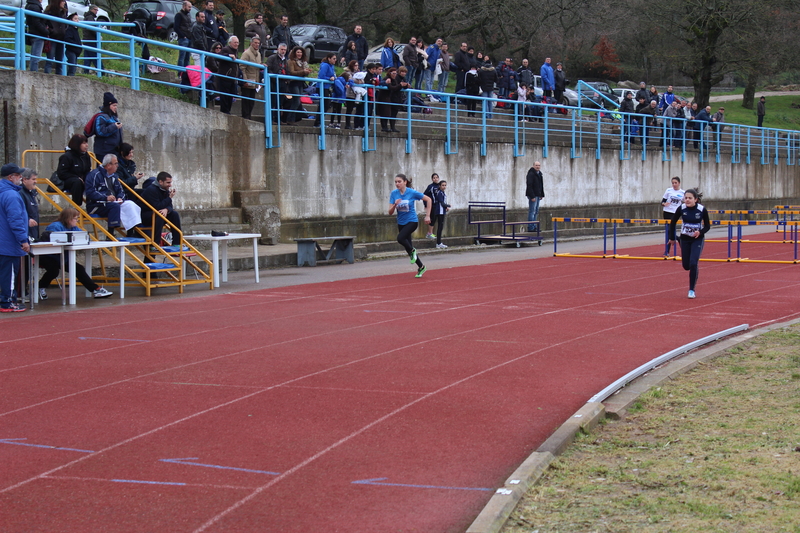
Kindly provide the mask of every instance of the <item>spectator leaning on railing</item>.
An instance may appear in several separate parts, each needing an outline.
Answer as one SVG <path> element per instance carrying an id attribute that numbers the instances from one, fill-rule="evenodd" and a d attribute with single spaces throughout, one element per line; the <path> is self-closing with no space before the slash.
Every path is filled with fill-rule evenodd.
<path id="1" fill-rule="evenodd" d="M 66 22 L 47 20 L 45 22 L 49 29 L 49 37 L 54 40 L 48 42 L 49 50 L 46 54 L 49 61 L 46 62 L 44 72 L 49 74 L 54 65 L 57 74 L 61 74 L 61 63 L 64 59 L 65 46 L 64 42 L 67 26 Z M 54 0 L 48 6 L 45 14 L 66 20 L 67 15 L 66 0 Z"/>

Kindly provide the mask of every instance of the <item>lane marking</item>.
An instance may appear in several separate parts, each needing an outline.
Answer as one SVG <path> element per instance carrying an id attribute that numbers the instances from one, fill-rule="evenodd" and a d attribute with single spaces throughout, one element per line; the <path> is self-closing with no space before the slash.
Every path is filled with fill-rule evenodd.
<path id="1" fill-rule="evenodd" d="M 137 482 L 133 480 L 122 480 L 103 478 L 72 476 L 47 475 L 49 476 L 43 476 L 43 479 L 61 480 L 70 481 L 77 481 L 100 482 L 109 483 L 114 482 L 118 483 L 123 482 Z M 190 487 L 195 487 L 221 489 L 230 490 L 253 490 L 253 486 L 224 485 L 201 483 L 183 483 L 179 485 Z"/>
<path id="2" fill-rule="evenodd" d="M 353 481 L 350 483 L 355 484 L 367 485 L 388 486 L 404 487 L 413 488 L 437 489 L 444 490 L 459 490 L 482 491 L 492 492 L 496 489 L 489 488 L 465 487 L 440 486 L 430 485 L 393 483 L 385 482 L 383 481 L 389 478 L 377 478 Z"/>
<path id="3" fill-rule="evenodd" d="M 22 446 L 39 448 L 60 450 L 67 451 L 71 451 L 83 453 L 95 453 L 95 451 L 91 450 L 76 449 L 49 445 L 35 444 L 23 442 L 17 442 L 27 440 L 27 438 L 9 438 L 7 439 L 0 439 L 0 443 L 7 444 Z"/>
<path id="4" fill-rule="evenodd" d="M 197 457 L 189 457 L 187 458 L 183 458 L 161 459 L 158 461 L 170 463 L 195 466 L 218 469 L 231 470 L 270 475 L 281 475 L 277 472 L 258 470 L 236 467 L 208 464 L 193 462 L 191 461 L 198 459 Z"/>
<path id="5" fill-rule="evenodd" d="M 162 485 L 186 486 L 186 483 L 176 482 L 162 482 L 158 481 L 138 480 L 111 479 L 110 482 L 125 483 L 143 484 Z"/>
<path id="6" fill-rule="evenodd" d="M 79 340 L 107 340 L 127 342 L 134 342 L 147 343 L 152 342 L 149 340 L 139 340 L 131 339 L 113 338 L 91 337 L 78 337 Z"/>

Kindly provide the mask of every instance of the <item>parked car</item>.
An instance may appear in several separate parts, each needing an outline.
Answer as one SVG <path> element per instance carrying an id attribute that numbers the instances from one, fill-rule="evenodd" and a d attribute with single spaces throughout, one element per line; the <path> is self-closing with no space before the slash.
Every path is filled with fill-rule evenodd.
<path id="1" fill-rule="evenodd" d="M 68 0 L 67 5 L 68 13 L 78 12 L 79 20 L 83 21 L 84 15 L 92 4 L 91 0 Z M 2 10 L 2 6 L 9 6 L 13 7 L 24 8 L 26 0 L 0 0 L 0 10 Z M 109 22 L 111 19 L 107 11 L 103 10 L 102 8 L 98 8 L 97 20 L 100 21 Z M 47 8 L 49 2 L 44 1 L 42 5 L 43 9 Z"/>
<path id="2" fill-rule="evenodd" d="M 561 102 L 558 102 L 562 105 L 571 106 L 578 106 L 578 93 L 572 89 L 566 88 L 564 91 Z M 535 74 L 534 76 L 535 95 L 541 97 L 543 94 L 543 92 L 541 80 L 541 76 Z"/>
<path id="3" fill-rule="evenodd" d="M 289 28 L 295 42 L 300 46 L 305 48 L 309 61 L 322 60 L 329 53 L 338 53 L 341 47 L 345 44 L 347 36 L 344 30 L 335 26 L 308 24 L 299 24 Z"/>
<path id="4" fill-rule="evenodd" d="M 124 14 L 124 21 L 129 22 L 138 22 L 143 24 L 147 34 L 175 42 L 177 41 L 177 34 L 174 29 L 174 16 L 182 7 L 182 0 L 147 0 L 132 2 Z M 190 12 L 190 20 L 194 22 L 197 11 L 193 6 Z M 130 28 L 124 28 L 125 33 L 130 33 Z"/>
<path id="5" fill-rule="evenodd" d="M 367 57 L 365 60 L 365 64 L 374 63 L 380 63 L 382 51 L 384 47 L 383 44 L 380 44 L 371 48 Z M 399 56 L 401 65 L 404 65 L 403 56 L 403 52 L 408 43 L 396 43 L 394 46 L 394 50 Z"/>
<path id="6" fill-rule="evenodd" d="M 616 88 L 612 91 L 617 97 L 619 103 L 621 104 L 625 98 L 627 93 L 632 93 L 635 99 L 637 89 L 620 88 Z"/>
<path id="7" fill-rule="evenodd" d="M 616 109 L 619 105 L 618 95 L 614 93 L 610 87 L 606 82 L 596 81 L 584 82 L 594 90 L 594 94 L 590 96 L 589 89 L 581 88 L 581 106 L 586 107 L 612 109 Z M 604 98 L 617 102 L 613 104 Z M 602 94 L 606 98 L 601 97 Z"/>

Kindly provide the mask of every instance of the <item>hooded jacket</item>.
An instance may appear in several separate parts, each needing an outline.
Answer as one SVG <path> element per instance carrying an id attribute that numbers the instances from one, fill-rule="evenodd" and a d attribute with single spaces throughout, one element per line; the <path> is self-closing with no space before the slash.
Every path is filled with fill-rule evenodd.
<path id="1" fill-rule="evenodd" d="M 13 184 L 10 180 L 3 177 L 0 181 L 0 255 L 15 257 L 20 257 L 27 254 L 21 248 L 22 244 L 28 242 L 28 219 L 25 205 L 20 194 L 21 187 Z"/>

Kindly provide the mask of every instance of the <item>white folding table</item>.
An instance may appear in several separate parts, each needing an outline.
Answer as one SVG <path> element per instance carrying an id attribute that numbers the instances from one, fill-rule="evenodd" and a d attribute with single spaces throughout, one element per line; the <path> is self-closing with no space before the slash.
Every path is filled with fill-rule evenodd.
<path id="1" fill-rule="evenodd" d="M 210 241 L 212 246 L 212 262 L 214 286 L 216 288 L 220 286 L 220 277 L 222 282 L 227 282 L 228 264 L 228 258 L 227 249 L 228 241 L 240 239 L 252 239 L 253 247 L 255 282 L 260 283 L 258 261 L 258 240 L 262 235 L 258 233 L 232 233 L 225 236 L 213 236 L 206 234 L 184 235 L 184 239 L 188 240 L 205 241 Z"/>

